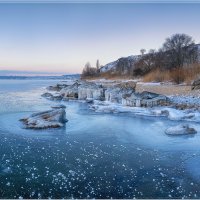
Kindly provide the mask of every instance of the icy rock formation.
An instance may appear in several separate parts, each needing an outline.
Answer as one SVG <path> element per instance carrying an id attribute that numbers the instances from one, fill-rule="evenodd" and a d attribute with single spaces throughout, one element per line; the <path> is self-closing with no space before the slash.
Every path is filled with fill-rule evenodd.
<path id="1" fill-rule="evenodd" d="M 75 83 L 67 87 L 63 88 L 60 92 L 60 93 L 63 98 L 63 100 L 73 99 L 77 99 L 78 97 L 78 88 L 80 85 L 80 83 L 79 82 L 75 82 Z"/>
<path id="2" fill-rule="evenodd" d="M 56 109 L 60 109 L 61 108 L 65 109 L 67 107 L 64 105 L 61 104 L 57 105 L 51 106 L 51 108 Z"/>
<path id="3" fill-rule="evenodd" d="M 59 101 L 62 100 L 63 97 L 59 94 L 54 94 L 54 95 L 50 93 L 47 92 L 47 93 L 42 94 L 41 96 L 46 98 L 50 100 L 55 100 Z"/>
<path id="4" fill-rule="evenodd" d="M 65 83 L 60 83 L 56 84 L 57 85 L 47 87 L 48 90 L 53 91 L 58 91 L 59 92 L 60 91 L 64 88 L 68 87 L 69 85 Z"/>
<path id="5" fill-rule="evenodd" d="M 68 121 L 66 118 L 66 113 L 64 108 L 65 106 L 60 105 L 58 106 L 54 106 L 52 110 L 50 110 L 33 114 L 29 117 L 21 119 L 19 120 L 22 121 L 27 129 L 41 129 L 52 128 L 56 128 L 63 127 L 66 122 Z"/>
<path id="6" fill-rule="evenodd" d="M 54 95 L 50 93 L 45 93 L 41 96 L 48 98 L 46 99 L 55 100 L 62 100 L 75 99 L 84 100 L 88 99 L 97 100 L 104 100 L 105 96 L 105 89 L 100 85 L 95 84 L 95 83 L 83 81 L 78 81 L 71 85 L 69 85 L 67 86 L 62 89 L 61 90 L 59 93 Z"/>
<path id="7" fill-rule="evenodd" d="M 139 93 L 133 93 L 130 95 L 124 95 L 122 101 L 122 105 L 136 107 L 151 107 L 166 104 L 168 102 L 168 98 L 166 96 L 154 93 L 143 91 L 145 92 Z"/>
<path id="8" fill-rule="evenodd" d="M 43 94 L 40 96 L 47 98 L 47 99 L 51 99 L 53 96 L 51 93 L 47 92 Z"/>
<path id="9" fill-rule="evenodd" d="M 139 93 L 135 93 L 136 83 L 133 81 L 123 82 L 119 84 L 115 84 L 111 86 L 104 86 L 96 84 L 96 83 L 84 81 L 77 81 L 71 85 L 66 86 L 59 92 L 55 94 L 48 93 L 44 93 L 42 96 L 48 98 L 46 99 L 55 100 L 65 100 L 74 99 L 85 100 L 89 103 L 93 103 L 93 100 L 107 101 L 109 102 L 121 104 L 125 106 L 138 107 L 151 107 L 161 105 L 166 105 L 170 102 L 166 96 L 154 93 L 143 91 L 145 92 Z"/>
<path id="10" fill-rule="evenodd" d="M 124 95 L 130 95 L 135 92 L 136 83 L 132 81 L 128 81 L 130 82 L 126 82 L 115 85 L 109 88 L 105 91 L 105 100 L 108 101 L 122 104 L 122 99 Z"/>
<path id="11" fill-rule="evenodd" d="M 193 80 L 192 87 L 191 89 L 194 90 L 200 89 L 200 79 L 198 79 L 194 81 Z"/>
<path id="12" fill-rule="evenodd" d="M 83 82 L 78 88 L 78 99 L 83 100 L 89 99 L 98 100 L 104 100 L 105 93 L 105 89 L 100 85 L 94 84 L 96 83 L 88 82 Z"/>
<path id="13" fill-rule="evenodd" d="M 165 132 L 167 135 L 172 135 L 176 136 L 177 135 L 188 135 L 195 134 L 198 132 L 193 128 L 189 127 L 189 125 L 185 124 L 181 125 L 179 125 L 168 128 Z"/>

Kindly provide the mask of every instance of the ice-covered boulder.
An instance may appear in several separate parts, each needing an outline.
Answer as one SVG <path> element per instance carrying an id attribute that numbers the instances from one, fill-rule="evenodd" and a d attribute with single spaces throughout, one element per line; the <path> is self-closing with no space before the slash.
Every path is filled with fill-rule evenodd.
<path id="1" fill-rule="evenodd" d="M 105 100 L 108 101 L 122 104 L 122 99 L 124 95 L 130 95 L 135 92 L 136 83 L 132 81 L 128 81 L 130 82 L 126 82 L 115 85 L 109 88 L 105 91 Z"/>
<path id="2" fill-rule="evenodd" d="M 66 83 L 57 83 L 56 85 L 50 86 L 46 88 L 51 91 L 55 91 L 59 92 L 60 91 L 64 88 L 68 87 L 70 85 Z"/>
<path id="3" fill-rule="evenodd" d="M 90 82 L 83 82 L 78 88 L 78 99 L 83 100 L 89 99 L 98 100 L 104 100 L 105 96 L 105 89 L 101 86 L 103 85 L 98 85 L 94 83 Z"/>
<path id="4" fill-rule="evenodd" d="M 53 95 L 50 99 L 50 100 L 54 100 L 58 101 L 62 100 L 63 97 L 59 94 L 57 94 Z"/>
<path id="5" fill-rule="evenodd" d="M 145 91 L 141 93 L 133 93 L 130 95 L 124 95 L 122 100 L 122 104 L 126 106 L 139 107 L 151 107 L 166 104 L 168 102 L 168 98 L 166 96 L 158 94 Z"/>
<path id="6" fill-rule="evenodd" d="M 50 99 L 53 97 L 53 96 L 54 95 L 48 92 L 45 93 L 40 96 Z"/>
<path id="7" fill-rule="evenodd" d="M 193 128 L 191 127 L 187 124 L 182 124 L 180 125 L 174 126 L 167 129 L 165 132 L 167 135 L 175 135 L 173 136 L 180 135 L 188 135 L 195 134 L 198 132 Z"/>
<path id="8" fill-rule="evenodd" d="M 96 83 L 84 81 L 78 81 L 71 85 L 69 85 L 60 90 L 60 92 L 54 95 L 50 93 L 44 93 L 42 96 L 47 98 L 51 100 L 62 100 L 75 99 L 84 100 L 88 99 L 93 100 L 104 100 L 105 98 L 105 89 L 101 86 L 103 85 L 97 85 Z"/>
<path id="9" fill-rule="evenodd" d="M 20 119 L 20 121 L 22 121 L 25 126 L 25 128 L 32 129 L 41 129 L 52 128 L 56 128 L 63 127 L 68 120 L 66 118 L 66 113 L 64 108 L 65 107 L 60 105 L 58 106 L 54 106 L 52 110 L 45 111 L 43 112 L 35 113 L 26 118 Z"/>
<path id="10" fill-rule="evenodd" d="M 51 108 L 56 109 L 60 109 L 61 108 L 65 109 L 67 107 L 65 105 L 61 104 L 57 105 L 51 106 Z"/>
<path id="11" fill-rule="evenodd" d="M 198 80 L 193 81 L 192 86 L 192 90 L 195 90 L 200 89 L 200 79 L 196 79 Z"/>
<path id="12" fill-rule="evenodd" d="M 47 98 L 49 100 L 53 100 L 58 101 L 62 100 L 63 97 L 59 94 L 52 94 L 47 92 L 43 94 L 40 96 Z"/>
<path id="13" fill-rule="evenodd" d="M 75 82 L 75 83 L 67 87 L 63 88 L 60 92 L 60 93 L 63 98 L 63 100 L 73 99 L 77 99 L 78 97 L 78 88 L 80 85 L 80 83 L 79 82 Z"/>

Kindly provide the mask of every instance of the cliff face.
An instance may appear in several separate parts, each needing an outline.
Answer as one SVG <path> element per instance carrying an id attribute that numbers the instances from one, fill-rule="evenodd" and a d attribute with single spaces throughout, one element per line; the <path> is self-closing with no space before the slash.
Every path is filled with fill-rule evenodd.
<path id="1" fill-rule="evenodd" d="M 136 62 L 140 59 L 140 56 L 127 56 L 129 57 L 124 57 L 120 58 L 117 60 L 113 62 L 109 63 L 104 66 L 100 68 L 100 73 L 105 73 L 124 75 L 128 75 L 130 71 L 130 70 L 134 69 L 134 66 Z"/>

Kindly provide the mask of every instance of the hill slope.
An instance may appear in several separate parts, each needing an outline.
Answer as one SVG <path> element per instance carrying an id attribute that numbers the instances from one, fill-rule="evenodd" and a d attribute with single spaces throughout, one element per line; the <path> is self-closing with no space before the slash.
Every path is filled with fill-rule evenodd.
<path id="1" fill-rule="evenodd" d="M 108 73 L 115 74 L 124 75 L 128 74 L 130 70 L 134 68 L 135 63 L 139 60 L 141 56 L 137 56 L 139 55 L 135 56 L 131 56 L 119 58 L 118 60 L 111 62 L 100 68 L 100 73 Z"/>
<path id="2" fill-rule="evenodd" d="M 100 70 L 100 74 L 103 75 L 107 75 L 128 76 L 136 74 L 132 72 L 135 72 L 139 74 L 137 75 L 143 75 L 153 70 L 160 65 L 160 67 L 165 68 L 165 64 L 167 69 L 167 65 L 165 62 L 169 61 L 168 57 L 167 52 L 163 52 L 161 56 L 160 57 L 159 52 L 155 52 L 157 53 L 151 54 L 152 53 L 141 55 L 134 55 L 126 57 L 122 57 L 101 67 Z M 196 44 L 194 45 L 197 50 L 197 54 L 198 58 L 197 59 L 199 63 L 200 61 L 200 44 Z M 186 60 L 186 66 L 190 61 L 190 57 L 189 60 Z"/>

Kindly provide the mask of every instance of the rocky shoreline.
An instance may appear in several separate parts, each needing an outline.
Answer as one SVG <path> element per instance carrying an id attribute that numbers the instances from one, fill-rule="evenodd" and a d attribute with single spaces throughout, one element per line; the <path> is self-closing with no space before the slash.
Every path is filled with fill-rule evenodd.
<path id="1" fill-rule="evenodd" d="M 59 83 L 53 86 L 50 86 L 47 88 L 48 92 L 44 93 L 42 96 L 50 100 L 62 100 L 67 101 L 71 99 L 86 100 L 97 100 L 116 103 L 131 107 L 143 107 L 166 106 L 170 106 L 176 109 L 184 110 L 187 109 L 195 109 L 199 110 L 200 106 L 200 94 L 199 90 L 191 90 L 194 86 L 178 85 L 174 85 L 170 83 L 145 83 L 138 81 L 138 82 L 130 80 L 123 80 L 107 81 L 103 80 L 89 81 L 84 81 L 76 80 L 78 81 L 67 83 Z M 199 86 L 195 86 L 197 88 Z"/>
<path id="2" fill-rule="evenodd" d="M 177 109 L 183 110 L 188 109 L 194 109 L 199 110 L 200 108 L 200 91 L 196 88 L 198 88 L 196 85 L 195 89 L 192 83 L 192 85 L 186 85 L 184 84 L 178 85 L 171 83 L 150 83 L 138 82 L 136 89 L 136 91 L 138 91 L 140 92 L 145 90 L 161 94 L 165 95 L 170 99 L 171 105 L 172 106 Z"/>
<path id="3" fill-rule="evenodd" d="M 158 88 L 162 88 L 162 85 L 154 84 L 144 84 L 143 90 L 141 90 L 141 82 L 138 83 L 134 81 L 109 82 L 95 81 L 97 82 L 77 80 L 73 82 L 62 82 L 52 86 L 47 87 L 48 91 L 41 95 L 43 98 L 54 101 L 59 101 L 80 100 L 89 103 L 89 108 L 97 112 L 109 112 L 113 113 L 122 112 L 133 112 L 139 114 L 146 113 L 151 116 L 164 116 L 174 120 L 178 116 L 177 120 L 191 120 L 199 118 L 199 104 L 189 104 L 191 103 L 182 101 L 178 102 L 175 96 L 165 95 L 161 92 L 155 93 L 151 88 L 155 87 Z M 50 110 L 34 114 L 29 117 L 21 119 L 26 128 L 38 129 L 63 127 L 67 121 L 66 119 L 65 106 L 59 105 Z M 190 135 L 196 133 L 196 130 L 191 127 L 186 123 L 174 127 L 170 127 L 165 133 L 168 135 Z M 178 110 L 182 111 L 179 114 Z"/>
<path id="4" fill-rule="evenodd" d="M 71 99 L 82 100 L 96 100 L 109 102 L 116 103 L 120 104 L 124 106 L 137 107 L 151 107 L 156 106 L 167 105 L 170 103 L 169 99 L 164 95 L 146 91 L 136 92 L 136 82 L 132 81 L 117 83 L 109 84 L 111 85 L 101 83 L 97 83 L 86 81 L 75 81 L 74 83 L 69 85 L 67 84 L 57 84 L 53 86 L 48 87 L 49 92 L 44 93 L 42 96 L 50 100 L 62 100 L 67 101 Z"/>

